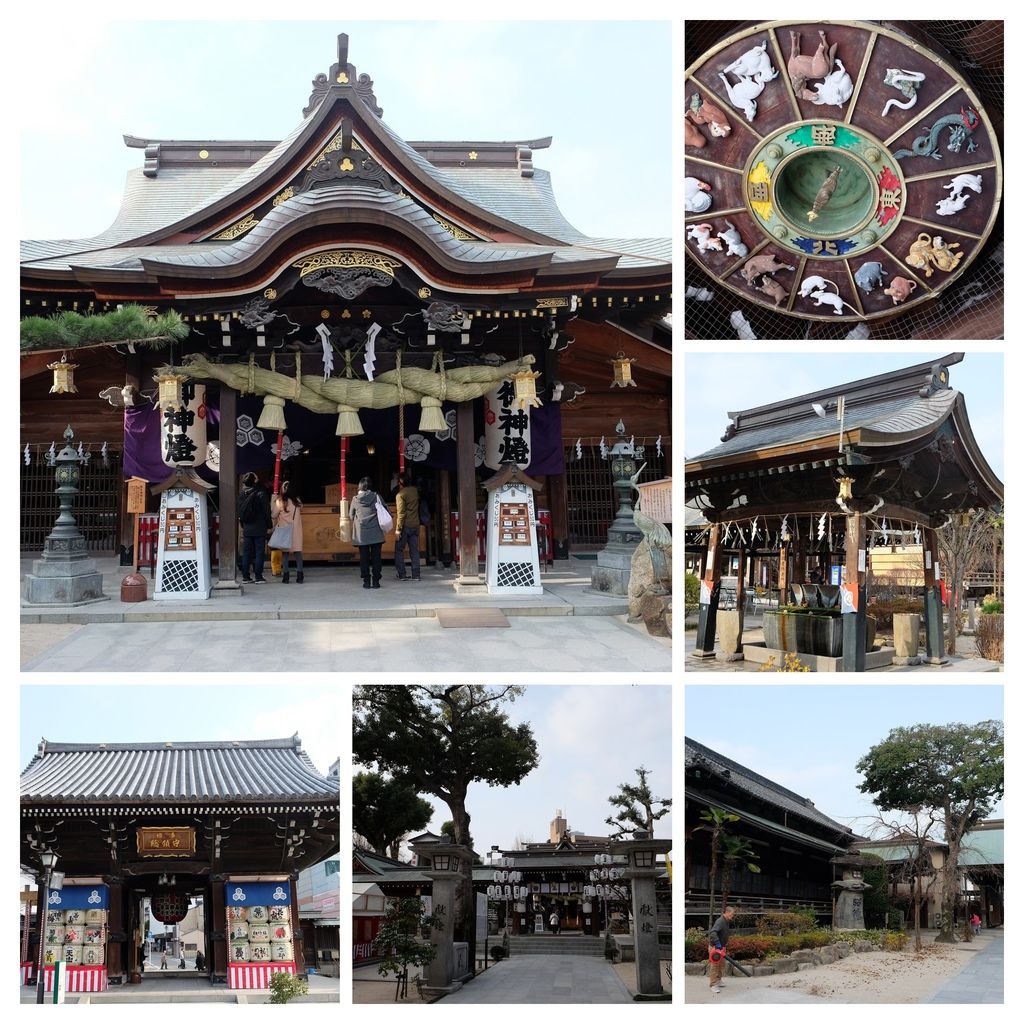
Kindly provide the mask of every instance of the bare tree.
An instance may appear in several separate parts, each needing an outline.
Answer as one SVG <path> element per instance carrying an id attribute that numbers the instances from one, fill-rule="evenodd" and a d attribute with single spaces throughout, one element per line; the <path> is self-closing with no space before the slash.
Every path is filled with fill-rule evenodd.
<path id="1" fill-rule="evenodd" d="M 946 581 L 949 594 L 949 610 L 947 628 L 947 654 L 955 655 L 956 639 L 960 632 L 960 617 L 965 580 L 992 554 L 994 547 L 994 534 L 1001 531 L 1001 517 L 995 517 L 991 509 L 977 509 L 958 514 L 954 512 L 946 526 L 937 531 L 940 564 Z"/>

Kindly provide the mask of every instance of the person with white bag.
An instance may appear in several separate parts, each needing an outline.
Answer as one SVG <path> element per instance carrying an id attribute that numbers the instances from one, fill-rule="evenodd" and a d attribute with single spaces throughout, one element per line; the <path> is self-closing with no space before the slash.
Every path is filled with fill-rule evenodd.
<path id="1" fill-rule="evenodd" d="M 300 584 L 304 581 L 302 546 L 303 540 L 301 513 L 302 502 L 291 490 L 289 480 L 282 484 L 280 496 L 275 494 L 273 504 L 273 516 L 274 530 L 269 541 L 270 548 L 281 550 L 283 555 L 283 566 L 282 583 L 286 584 L 290 583 L 290 562 L 293 555 L 296 563 L 296 582 Z"/>
<path id="2" fill-rule="evenodd" d="M 386 532 L 393 528 L 392 517 L 373 488 L 369 477 L 364 477 L 359 482 L 357 495 L 353 498 L 350 508 L 352 527 L 352 543 L 359 548 L 361 582 L 364 589 L 379 588 L 382 571 L 381 560 L 381 551 Z"/>

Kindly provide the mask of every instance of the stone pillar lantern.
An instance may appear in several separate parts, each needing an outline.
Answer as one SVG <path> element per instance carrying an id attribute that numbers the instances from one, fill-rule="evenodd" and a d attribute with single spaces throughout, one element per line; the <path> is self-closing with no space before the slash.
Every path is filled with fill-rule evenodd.
<path id="1" fill-rule="evenodd" d="M 608 543 L 598 555 L 591 583 L 592 588 L 605 593 L 620 595 L 628 594 L 632 555 L 644 536 L 634 522 L 631 478 L 637 473 L 637 455 L 643 452 L 625 437 L 625 427 L 621 419 L 615 427 L 618 439 L 609 452 L 614 493 L 618 504 L 615 517 L 608 531 Z"/>
<path id="2" fill-rule="evenodd" d="M 634 929 L 636 982 L 637 992 L 635 999 L 639 1001 L 670 1001 L 671 995 L 665 992 L 661 982 L 661 975 L 655 885 L 656 878 L 660 870 L 657 857 L 668 853 L 672 847 L 672 841 L 652 839 L 646 831 L 636 831 L 631 841 L 611 842 L 610 851 L 613 856 L 626 858 L 625 877 L 631 882 Z"/>
<path id="3" fill-rule="evenodd" d="M 411 844 L 418 867 L 432 882 L 432 910 L 442 916 L 442 926 L 431 930 L 430 941 L 437 951 L 435 958 L 426 968 L 424 992 L 437 996 L 457 991 L 470 972 L 465 957 L 469 954 L 465 944 L 460 943 L 463 963 L 459 963 L 453 941 L 455 897 L 456 888 L 462 877 L 460 867 L 463 862 L 472 863 L 473 851 L 463 846 L 435 841 L 424 841 Z"/>
<path id="4" fill-rule="evenodd" d="M 64 433 L 65 446 L 55 455 L 48 456 L 49 464 L 55 467 L 55 488 L 59 503 L 59 513 L 53 528 L 45 540 L 42 557 L 33 563 L 32 572 L 26 575 L 22 591 L 23 603 L 33 605 L 77 606 L 110 599 L 102 590 L 102 573 L 97 570 L 95 560 L 88 557 L 85 539 L 80 532 L 72 511 L 81 478 L 81 467 L 89 458 L 87 453 L 80 454 L 72 445 L 74 434 L 69 424 Z"/>
<path id="5" fill-rule="evenodd" d="M 835 898 L 835 909 L 833 923 L 833 930 L 863 930 L 865 926 L 864 917 L 863 894 L 872 887 L 863 881 L 863 872 L 869 863 L 857 854 L 847 854 L 832 858 L 830 863 L 842 869 L 842 879 L 832 882 Z"/>

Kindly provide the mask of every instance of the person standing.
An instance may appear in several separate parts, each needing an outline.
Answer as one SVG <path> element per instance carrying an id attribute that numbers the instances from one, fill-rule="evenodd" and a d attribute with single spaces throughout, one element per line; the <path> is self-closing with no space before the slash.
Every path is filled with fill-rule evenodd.
<path id="1" fill-rule="evenodd" d="M 982 922 L 980 917 L 975 910 L 970 920 L 975 936 L 980 935 Z"/>
<path id="2" fill-rule="evenodd" d="M 398 480 L 399 488 L 396 497 L 395 536 L 396 534 L 395 557 L 396 579 L 403 581 L 407 579 L 403 555 L 404 549 L 408 545 L 411 566 L 411 580 L 420 581 L 420 568 L 419 535 L 420 523 L 420 502 L 418 489 L 400 476 Z"/>
<path id="3" fill-rule="evenodd" d="M 384 539 L 384 533 L 379 521 L 377 512 L 378 494 L 372 489 L 372 482 L 369 477 L 364 477 L 359 482 L 357 494 L 351 504 L 350 511 L 352 522 L 352 543 L 359 548 L 360 564 L 360 573 L 364 589 L 380 588 L 381 568 L 381 550 Z"/>
<path id="4" fill-rule="evenodd" d="M 168 967 L 168 965 L 166 949 L 161 951 L 160 969 L 165 971 Z"/>
<path id="5" fill-rule="evenodd" d="M 292 526 L 292 532 L 290 545 L 287 551 L 283 551 L 283 564 L 282 583 L 286 584 L 290 583 L 290 566 L 291 556 L 294 555 L 296 564 L 296 581 L 299 585 L 304 582 L 302 547 L 303 543 L 301 512 L 302 501 L 292 492 L 290 482 L 286 481 L 282 484 L 280 496 L 275 496 L 273 520 L 275 526 Z"/>
<path id="6" fill-rule="evenodd" d="M 558 936 L 560 921 L 557 909 L 553 908 L 549 918 L 549 925 L 553 934 Z"/>
<path id="7" fill-rule="evenodd" d="M 255 473 L 247 473 L 243 478 L 237 504 L 239 521 L 243 533 L 242 578 L 243 582 L 266 583 L 263 576 L 267 535 L 272 527 L 272 518 L 269 493 L 261 486 Z M 255 575 L 255 581 L 251 575 L 251 569 Z"/>
<path id="8" fill-rule="evenodd" d="M 722 978 L 731 923 L 735 915 L 735 909 L 727 906 L 723 910 L 722 915 L 716 920 L 709 933 L 709 958 L 710 968 L 709 975 L 711 992 L 717 994 L 722 990 Z"/>

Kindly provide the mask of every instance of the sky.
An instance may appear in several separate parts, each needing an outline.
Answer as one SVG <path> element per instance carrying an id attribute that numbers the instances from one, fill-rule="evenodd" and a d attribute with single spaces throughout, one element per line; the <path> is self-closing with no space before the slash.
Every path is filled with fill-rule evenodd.
<path id="1" fill-rule="evenodd" d="M 771 354 L 735 353 L 727 354 L 687 353 L 685 359 L 685 452 L 690 459 L 718 445 L 729 421 L 727 413 L 766 404 L 946 356 L 947 350 L 933 353 L 908 352 L 831 354 L 778 352 Z M 950 385 L 963 393 L 969 417 L 978 444 L 996 475 L 1003 479 L 1004 463 L 1003 359 L 1000 353 L 968 353 L 963 361 L 950 367 Z"/>
<path id="2" fill-rule="evenodd" d="M 627 686 L 533 685 L 507 710 L 512 723 L 531 722 L 541 762 L 519 785 L 505 789 L 472 783 L 467 802 L 475 850 L 483 857 L 494 844 L 507 851 L 519 837 L 540 843 L 548 839 L 550 822 L 561 808 L 570 828 L 590 835 L 607 836 L 610 828 L 603 821 L 613 812 L 607 798 L 617 792 L 620 783 L 637 781 L 633 770 L 641 766 L 652 770 L 649 783 L 656 796 L 671 798 L 671 686 L 642 685 Z M 445 803 L 424 795 L 437 809 L 427 828 L 436 833 L 451 815 Z M 671 812 L 656 823 L 655 837 L 671 837 Z"/>
<path id="3" fill-rule="evenodd" d="M 34 685 L 21 687 L 21 744 L 19 766 L 22 770 L 35 754 L 41 737 L 53 742 L 113 743 L 285 738 L 298 733 L 304 749 L 322 775 L 340 755 L 339 732 L 348 710 L 343 709 L 339 686 L 289 682 L 286 690 L 278 684 L 212 685 L 159 685 L 152 676 L 147 685 L 115 686 L 82 685 L 62 686 Z"/>
<path id="4" fill-rule="evenodd" d="M 143 165 L 143 152 L 124 147 L 122 134 L 161 139 L 281 139 L 300 123 L 315 74 L 327 72 L 336 58 L 336 36 L 344 30 L 350 35 L 349 61 L 371 77 L 387 125 L 409 140 L 520 140 L 554 136 L 551 149 L 534 151 L 534 165 L 552 172 L 556 197 L 570 223 L 596 237 L 668 236 L 671 231 L 671 36 L 669 22 L 254 21 L 116 21 L 93 4 L 86 19 L 46 17 L 21 22 L 19 33 L 18 93 L 31 99 L 21 106 L 22 238 L 84 238 L 107 228 L 117 214 L 126 170 Z"/>
<path id="5" fill-rule="evenodd" d="M 777 686 L 760 684 L 755 686 L 687 685 L 685 705 L 685 735 L 813 801 L 819 811 L 857 831 L 874 811 L 868 794 L 861 794 L 856 787 L 863 779 L 855 770 L 855 763 L 895 727 L 923 724 L 971 723 L 1003 719 L 1003 687 L 999 685 L 799 685 Z M 1003 816 L 1001 801 L 990 816 Z"/>

